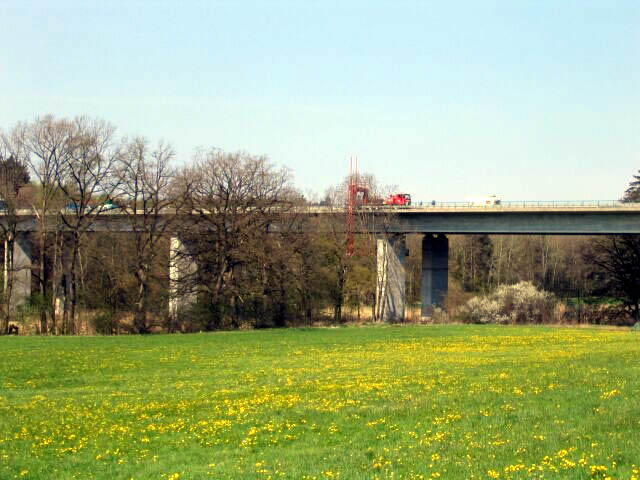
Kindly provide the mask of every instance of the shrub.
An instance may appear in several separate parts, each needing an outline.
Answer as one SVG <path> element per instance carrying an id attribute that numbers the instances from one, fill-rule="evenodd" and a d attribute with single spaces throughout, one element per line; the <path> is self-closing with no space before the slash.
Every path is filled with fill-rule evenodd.
<path id="1" fill-rule="evenodd" d="M 492 294 L 482 297 L 472 297 L 461 310 L 461 317 L 467 321 L 484 324 L 491 323 L 496 324 L 543 323 L 555 320 L 554 312 L 557 302 L 553 294 L 537 289 L 531 282 L 521 282 L 517 284 L 500 286 Z"/>
<path id="2" fill-rule="evenodd" d="M 569 321 L 580 323 L 603 325 L 632 326 L 634 321 L 631 315 L 625 309 L 623 305 L 611 304 L 575 304 L 567 308 L 566 317 Z"/>
<path id="3" fill-rule="evenodd" d="M 116 332 L 117 328 L 117 317 L 113 312 L 109 311 L 105 311 L 94 315 L 91 315 L 90 319 L 90 323 L 94 330 L 96 334 L 110 335 Z"/>

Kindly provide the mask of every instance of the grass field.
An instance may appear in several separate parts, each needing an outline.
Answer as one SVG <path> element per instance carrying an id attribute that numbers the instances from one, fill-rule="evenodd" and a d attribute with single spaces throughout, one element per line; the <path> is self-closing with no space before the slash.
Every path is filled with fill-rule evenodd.
<path id="1" fill-rule="evenodd" d="M 272 330 L 185 335 L 45 338 L 31 337 L 0 337 L 0 478 L 198 479 L 203 478 L 342 478 L 501 478 L 638 479 L 640 462 L 640 333 L 620 330 L 470 326 L 361 327 L 357 328 Z"/>

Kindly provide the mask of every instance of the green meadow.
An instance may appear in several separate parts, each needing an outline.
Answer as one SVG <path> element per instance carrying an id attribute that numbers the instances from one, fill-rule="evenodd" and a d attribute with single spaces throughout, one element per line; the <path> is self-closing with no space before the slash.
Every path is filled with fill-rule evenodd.
<path id="1" fill-rule="evenodd" d="M 640 333 L 623 329 L 462 326 L 385 326 L 270 330 L 181 335 L 94 337 L 2 337 L 0 345 L 0 478 L 58 479 L 199 479 L 203 478 L 308 479 L 434 478 L 471 479 L 501 478 L 638 479 L 640 462 Z"/>

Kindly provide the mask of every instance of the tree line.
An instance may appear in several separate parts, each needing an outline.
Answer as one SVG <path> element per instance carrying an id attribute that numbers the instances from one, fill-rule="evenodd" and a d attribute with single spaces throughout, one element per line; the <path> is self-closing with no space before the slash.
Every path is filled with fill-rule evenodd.
<path id="1" fill-rule="evenodd" d="M 162 142 L 152 146 L 144 137 L 116 139 L 114 126 L 102 120 L 84 117 L 65 119 L 48 116 L 19 124 L 0 135 L 0 194 L 3 204 L 2 238 L 7 254 L 5 261 L 1 332 L 7 332 L 13 319 L 38 316 L 38 333 L 75 334 L 81 330 L 80 313 L 92 312 L 92 326 L 102 333 L 207 330 L 222 328 L 281 326 L 293 321 L 309 321 L 327 315 L 341 323 L 344 305 L 371 303 L 375 286 L 361 287 L 362 276 L 369 280 L 374 270 L 368 255 L 347 259 L 344 248 L 343 217 L 338 215 L 323 226 L 324 234 L 314 233 L 314 226 L 300 232 L 298 207 L 307 202 L 293 185 L 291 171 L 278 167 L 266 157 L 211 148 L 196 151 L 189 163 L 176 167 L 173 146 Z M 18 237 L 19 209 L 28 208 L 34 212 L 39 227 L 33 238 L 33 273 L 36 286 L 26 307 L 18 308 L 14 295 L 18 267 L 12 259 Z M 131 233 L 92 233 L 97 216 L 117 208 Z M 194 299 L 177 317 L 168 314 L 171 297 Z M 168 265 L 185 266 L 179 274 L 180 282 L 170 282 Z M 372 239 L 358 238 L 359 249 L 373 249 Z M 186 249 L 171 249 L 171 237 L 179 236 Z M 188 212 L 192 222 L 178 224 L 179 212 Z M 278 232 L 271 231 L 277 221 Z M 175 216 L 163 214 L 170 210 Z"/>
<path id="2" fill-rule="evenodd" d="M 291 172 L 263 156 L 206 148 L 197 151 L 188 162 L 177 166 L 175 150 L 167 141 L 153 145 L 143 137 L 116 138 L 116 127 L 103 120 L 89 117 L 57 118 L 49 115 L 30 122 L 21 122 L 0 133 L 0 207 L 4 214 L 0 223 L 5 256 L 1 302 L 0 332 L 5 333 L 19 320 L 40 334 L 77 334 L 89 330 L 103 333 L 210 330 L 223 328 L 268 327 L 325 321 L 339 323 L 347 319 L 377 319 L 375 238 L 371 235 L 356 235 L 355 256 L 347 253 L 343 214 L 316 218 L 300 215 L 301 208 L 311 203 L 294 186 Z M 638 286 L 637 277 L 616 277 L 622 268 L 610 254 L 624 250 L 631 260 L 639 250 L 635 236 L 604 239 L 549 237 L 499 237 L 477 236 L 452 237 L 450 261 L 452 292 L 487 292 L 501 285 L 526 279 L 545 289 L 564 296 L 612 295 L 623 299 L 637 317 L 638 300 L 624 284 Z M 27 303 L 20 306 L 15 298 L 17 275 L 24 267 L 15 263 L 13 253 L 20 239 L 18 211 L 27 207 L 34 212 L 38 229 L 31 237 L 33 289 Z M 409 237 L 408 292 L 410 301 L 418 301 L 420 287 L 419 236 Z M 130 232 L 93 232 L 97 215 L 117 209 Z M 338 208 L 344 205 L 346 181 L 328 189 L 321 203 Z M 190 223 L 178 222 L 179 212 L 189 212 Z M 373 176 L 366 177 L 372 189 L 382 193 Z M 637 184 L 628 198 L 637 200 Z M 179 281 L 169 278 L 170 265 Z M 312 223 L 301 230 L 300 222 Z M 180 305 L 172 314 L 171 305 Z"/>

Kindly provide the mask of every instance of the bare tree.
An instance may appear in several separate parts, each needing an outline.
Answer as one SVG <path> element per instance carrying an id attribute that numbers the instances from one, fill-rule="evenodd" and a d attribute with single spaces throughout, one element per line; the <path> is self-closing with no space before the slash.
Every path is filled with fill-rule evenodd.
<path id="1" fill-rule="evenodd" d="M 155 150 L 151 150 L 146 139 L 137 137 L 124 142 L 119 156 L 117 172 L 118 194 L 126 203 L 125 212 L 135 239 L 136 256 L 135 275 L 138 285 L 134 313 L 134 328 L 140 333 L 147 333 L 151 330 L 147 318 L 149 285 L 152 268 L 160 253 L 159 245 L 176 216 L 169 214 L 168 209 L 177 206 L 178 196 L 173 184 L 175 172 L 170 164 L 175 154 L 172 146 L 160 142 Z"/>
<path id="2" fill-rule="evenodd" d="M 302 231 L 304 219 L 301 214 L 303 202 L 292 194 L 290 200 L 297 208 L 281 213 L 277 219 L 277 230 L 270 233 L 262 232 L 256 236 L 256 240 L 251 247 L 247 260 L 239 273 L 243 282 L 250 282 L 254 284 L 253 288 L 242 288 L 243 293 L 250 292 L 251 302 L 243 302 L 240 312 L 243 316 L 252 318 L 255 326 L 267 326 L 284 327 L 290 319 L 298 315 L 300 308 L 306 308 L 305 318 L 310 319 L 308 296 L 297 297 L 302 285 L 305 281 L 305 270 L 308 265 L 302 257 L 310 240 L 308 232 Z M 304 292 L 308 295 L 312 292 Z"/>
<path id="3" fill-rule="evenodd" d="M 604 272 L 606 276 L 604 283 L 606 288 L 612 293 L 623 299 L 626 308 L 636 322 L 640 322 L 640 238 L 633 235 L 620 235 L 594 239 L 592 243 L 592 254 L 587 254 L 587 258 Z M 633 178 L 620 201 L 627 203 L 633 203 L 640 202 L 640 171 Z"/>
<path id="4" fill-rule="evenodd" d="M 317 219 L 312 219 L 307 216 L 299 219 L 299 228 L 305 230 L 294 235 L 289 246 L 291 251 L 289 265 L 292 275 L 295 280 L 295 290 L 300 311 L 306 323 L 311 323 L 315 312 L 324 303 L 323 290 L 324 284 L 321 273 L 323 265 L 318 260 L 318 244 L 323 234 L 317 232 Z"/>
<path id="5" fill-rule="evenodd" d="M 242 282 L 236 281 L 242 269 L 252 262 L 257 247 L 262 248 L 264 236 L 280 217 L 290 209 L 292 192 L 289 172 L 285 169 L 277 169 L 264 156 L 254 156 L 243 152 L 226 153 L 216 149 L 197 152 L 193 167 L 185 170 L 180 177 L 184 190 L 188 192 L 188 200 L 184 207 L 192 216 L 194 221 L 190 230 L 184 229 L 182 234 L 193 246 L 191 253 L 183 252 L 199 265 L 190 285 L 193 291 L 204 294 L 209 310 L 207 328 L 214 328 L 226 317 L 231 317 L 232 324 L 236 323 L 238 302 L 243 302 Z M 184 276 L 183 284 L 188 280 Z"/>
<path id="6" fill-rule="evenodd" d="M 34 178 L 39 184 L 37 193 L 32 200 L 32 207 L 38 222 L 38 239 L 39 267 L 38 280 L 40 299 L 43 303 L 41 309 L 40 332 L 45 333 L 51 329 L 56 332 L 56 311 L 55 304 L 58 279 L 59 241 L 61 235 L 57 215 L 51 214 L 60 210 L 58 179 L 58 168 L 65 163 L 69 153 L 69 142 L 73 132 L 73 126 L 68 120 L 56 119 L 50 115 L 37 119 L 32 123 L 20 123 L 13 129 L 11 134 L 14 142 L 20 146 L 24 154 L 24 160 Z M 48 250 L 47 237 L 54 231 L 53 252 L 53 259 L 51 271 L 51 295 L 49 306 L 51 325 L 47 323 L 47 310 L 44 306 L 46 301 L 47 283 L 46 254 Z"/>
<path id="7" fill-rule="evenodd" d="M 592 250 L 587 255 L 588 260 L 599 268 L 604 274 L 604 283 L 608 291 L 623 299 L 626 309 L 636 322 L 640 321 L 640 267 L 640 238 L 632 235 L 622 235 L 618 236 L 606 236 L 592 240 Z"/>
<path id="8" fill-rule="evenodd" d="M 104 202 L 110 198 L 117 185 L 113 180 L 112 174 L 117 155 L 117 151 L 113 147 L 114 126 L 102 120 L 79 117 L 72 122 L 72 133 L 68 141 L 68 155 L 57 159 L 55 167 L 58 185 L 68 203 L 61 213 L 61 219 L 71 238 L 71 253 L 68 265 L 68 281 L 65 286 L 65 295 L 62 325 L 63 333 L 75 333 L 75 314 L 78 296 L 77 275 L 77 262 L 83 236 L 91 227 L 97 216 L 109 206 Z"/>
<path id="9" fill-rule="evenodd" d="M 349 220 L 346 216 L 345 209 L 348 193 L 349 178 L 347 176 L 342 183 L 328 188 L 325 193 L 324 206 L 329 210 L 329 214 L 324 217 L 322 227 L 327 233 L 318 239 L 318 244 L 324 256 L 323 266 L 327 273 L 327 291 L 333 311 L 333 321 L 340 324 L 343 320 L 343 307 L 345 303 L 347 280 L 350 268 L 349 235 L 348 228 Z M 353 223 L 356 219 L 354 214 Z"/>
<path id="10" fill-rule="evenodd" d="M 329 215 L 325 222 L 328 233 L 325 238 L 329 253 L 326 264 L 332 267 L 331 283 L 329 293 L 334 312 L 334 322 L 342 322 L 342 309 L 347 299 L 347 286 L 352 283 L 357 310 L 360 306 L 361 287 L 357 280 L 349 281 L 354 269 L 359 271 L 358 278 L 375 278 L 375 285 L 363 285 L 363 291 L 369 292 L 374 304 L 372 309 L 374 321 L 382 320 L 386 306 L 387 288 L 386 275 L 364 275 L 363 269 L 375 272 L 384 272 L 388 266 L 389 255 L 376 255 L 372 254 L 378 239 L 389 241 L 392 235 L 389 231 L 396 217 L 395 208 L 383 206 L 382 200 L 397 187 L 380 185 L 373 174 L 362 173 L 354 181 L 347 177 L 339 184 L 326 190 L 323 204 L 333 211 L 334 215 Z M 344 216 L 349 214 L 348 202 L 349 186 L 355 183 L 367 191 L 366 197 L 358 195 L 355 200 L 354 217 L 351 222 Z M 350 242 L 348 228 L 349 223 L 353 223 L 353 227 L 357 232 L 354 241 L 355 246 L 352 256 L 348 246 Z"/>

